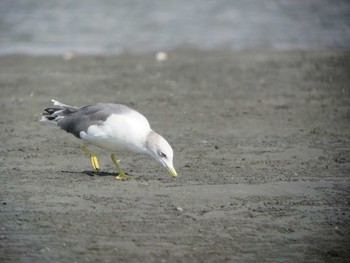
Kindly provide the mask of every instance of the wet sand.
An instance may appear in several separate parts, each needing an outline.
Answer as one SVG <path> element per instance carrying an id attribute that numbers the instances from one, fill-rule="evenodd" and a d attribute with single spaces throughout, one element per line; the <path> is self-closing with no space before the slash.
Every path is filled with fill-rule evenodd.
<path id="1" fill-rule="evenodd" d="M 169 51 L 168 61 L 157 62 L 153 53 L 139 55 L 125 54 L 114 56 L 76 56 L 69 60 L 56 56 L 0 56 L 1 167 L 0 262 L 345 262 L 349 259 L 350 229 L 349 187 L 350 163 L 350 52 L 249 52 L 235 53 L 223 51 L 204 52 L 188 49 Z M 119 181 L 114 179 L 115 171 L 108 153 L 97 149 L 102 172 L 96 175 L 91 169 L 89 158 L 79 149 L 80 142 L 72 136 L 52 126 L 39 123 L 41 110 L 50 105 L 51 97 L 72 105 L 82 105 L 98 102 L 111 102 L 127 104 L 143 113 L 149 120 L 152 126 L 172 144 L 175 154 L 174 164 L 179 175 L 177 179 L 172 179 L 163 168 L 147 156 L 125 153 L 119 154 L 124 171 L 134 176 L 135 180 Z"/>

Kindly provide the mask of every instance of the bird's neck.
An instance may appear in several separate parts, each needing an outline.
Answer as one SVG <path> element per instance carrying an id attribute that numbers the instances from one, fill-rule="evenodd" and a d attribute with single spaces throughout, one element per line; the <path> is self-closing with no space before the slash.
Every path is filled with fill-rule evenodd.
<path id="1" fill-rule="evenodd" d="M 147 134 L 144 147 L 145 147 L 145 152 L 150 155 L 153 156 L 154 149 L 153 149 L 155 145 L 154 144 L 154 143 L 160 135 L 153 131 L 154 130 L 149 130 L 151 131 Z"/>

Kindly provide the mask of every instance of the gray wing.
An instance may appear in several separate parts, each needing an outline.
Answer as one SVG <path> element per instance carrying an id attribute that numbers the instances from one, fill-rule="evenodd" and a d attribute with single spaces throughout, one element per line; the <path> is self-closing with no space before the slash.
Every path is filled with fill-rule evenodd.
<path id="1" fill-rule="evenodd" d="M 105 120 L 112 114 L 121 114 L 129 112 L 134 111 L 134 110 L 124 105 L 120 104 L 106 104 L 101 103 L 93 105 L 88 105 L 80 108 L 73 112 L 69 112 L 60 120 L 57 123 L 59 127 L 69 133 L 71 133 L 80 139 L 80 132 L 84 131 L 86 132 L 89 126 L 94 125 L 102 125 Z"/>

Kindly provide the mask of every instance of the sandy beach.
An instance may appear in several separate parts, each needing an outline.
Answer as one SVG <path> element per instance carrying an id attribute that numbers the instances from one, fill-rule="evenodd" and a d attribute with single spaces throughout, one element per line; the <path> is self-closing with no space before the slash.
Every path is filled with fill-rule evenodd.
<path id="1" fill-rule="evenodd" d="M 101 56 L 36 56 L 10 55 L 0 57 L 1 156 L 0 195 L 0 262 L 347 262 L 350 257 L 350 192 L 350 52 L 261 52 L 203 51 L 180 48 L 168 51 L 168 60 L 156 61 L 154 53 Z M 114 178 L 116 172 L 108 152 L 97 149 L 102 172 L 97 174 L 92 171 L 89 158 L 79 149 L 81 141 L 55 127 L 38 122 L 42 109 L 49 106 L 52 98 L 67 104 L 79 106 L 99 102 L 109 102 L 126 104 L 143 113 L 149 120 L 153 128 L 165 137 L 173 147 L 178 178 L 172 179 L 164 169 L 149 157 L 131 153 L 120 153 L 120 164 L 125 172 L 133 176 L 133 180 L 119 181 Z"/>

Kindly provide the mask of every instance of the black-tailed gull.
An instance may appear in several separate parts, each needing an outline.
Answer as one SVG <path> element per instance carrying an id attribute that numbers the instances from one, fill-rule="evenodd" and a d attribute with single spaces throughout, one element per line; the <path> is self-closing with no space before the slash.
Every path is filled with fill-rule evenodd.
<path id="1" fill-rule="evenodd" d="M 79 107 L 75 107 L 64 104 L 56 100 L 52 100 L 54 107 L 46 108 L 41 120 L 47 122 L 54 123 L 67 132 L 71 133 L 84 142 L 81 148 L 84 152 L 90 155 L 92 165 L 95 170 L 99 170 L 99 165 L 95 153 L 88 149 L 84 144 L 92 144 L 111 151 L 111 158 L 118 171 L 117 179 L 129 178 L 121 169 L 115 152 L 125 150 L 147 154 L 151 156 L 165 167 L 173 177 L 178 176 L 173 165 L 173 151 L 170 145 L 163 137 L 152 130 L 148 121 L 142 114 L 124 105 L 108 103 L 101 103 Z"/>

